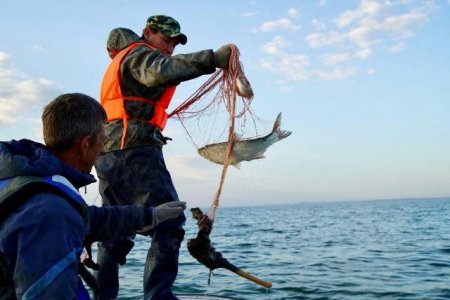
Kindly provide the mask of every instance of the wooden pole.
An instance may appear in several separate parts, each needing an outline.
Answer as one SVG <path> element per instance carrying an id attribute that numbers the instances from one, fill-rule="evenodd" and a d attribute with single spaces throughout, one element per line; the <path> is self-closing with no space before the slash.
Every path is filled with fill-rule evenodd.
<path id="1" fill-rule="evenodd" d="M 238 269 L 234 271 L 233 272 L 244 278 L 260 285 L 267 288 L 271 288 L 272 287 L 272 283 L 265 281 L 254 276 L 241 270 L 242 269 Z"/>

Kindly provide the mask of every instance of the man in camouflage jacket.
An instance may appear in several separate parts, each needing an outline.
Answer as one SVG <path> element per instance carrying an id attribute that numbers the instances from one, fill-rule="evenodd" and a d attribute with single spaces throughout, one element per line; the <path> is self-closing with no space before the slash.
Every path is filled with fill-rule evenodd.
<path id="1" fill-rule="evenodd" d="M 180 30 L 180 25 L 175 19 L 162 15 L 148 17 L 148 19 L 141 38 L 132 31 L 124 28 L 115 28 L 109 35 L 107 46 L 110 57 L 114 57 L 135 43 L 144 43 L 152 47 L 141 44 L 133 48 L 121 59 L 119 75 L 120 87 L 124 100 L 124 106 L 127 118 L 125 127 L 122 119 L 110 120 L 106 126 L 105 151 L 96 162 L 96 168 L 99 179 L 99 189 L 105 206 L 133 204 L 148 207 L 179 200 L 169 172 L 166 167 L 162 151 L 167 139 L 161 134 L 162 129 L 149 123 L 154 115 L 155 104 L 168 88 L 176 86 L 182 82 L 212 73 L 218 68 L 228 69 L 231 50 L 229 46 L 223 46 L 216 51 L 205 50 L 187 54 L 171 55 L 178 44 L 186 44 L 187 38 Z M 153 230 L 143 230 L 141 234 L 151 236 L 151 245 L 149 249 L 144 271 L 144 299 L 177 299 L 172 291 L 172 285 L 177 277 L 179 249 L 184 236 L 183 226 L 185 219 L 184 215 L 180 218 L 162 223 Z M 132 236 L 99 243 L 98 262 L 101 267 L 96 275 L 100 289 L 100 299 L 112 299 L 118 296 L 118 267 L 126 262 L 126 256 L 134 245 Z M 127 97 L 136 97 L 150 99 L 155 103 L 139 101 L 127 101 Z"/>

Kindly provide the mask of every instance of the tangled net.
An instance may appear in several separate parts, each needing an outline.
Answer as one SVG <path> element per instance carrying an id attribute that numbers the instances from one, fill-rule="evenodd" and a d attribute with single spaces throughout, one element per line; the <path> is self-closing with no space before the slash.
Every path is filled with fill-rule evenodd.
<path id="1" fill-rule="evenodd" d="M 253 93 L 250 85 L 244 73 L 242 64 L 239 59 L 240 52 L 235 44 L 229 44 L 231 51 L 229 67 L 227 70 L 219 69 L 194 93 L 169 114 L 169 118 L 175 116 L 179 119 L 191 140 L 196 147 L 201 148 L 195 141 L 202 140 L 206 143 L 213 141 L 216 142 L 225 136 L 228 142 L 219 185 L 208 214 L 209 218 L 214 221 L 227 171 L 229 160 L 236 137 L 245 135 L 248 128 L 248 120 L 252 121 L 252 128 L 256 133 L 256 127 L 255 116 L 251 109 L 251 104 L 253 97 Z M 192 134 L 194 130 L 199 135 L 204 134 L 203 136 L 194 138 Z M 187 123 L 194 128 L 189 130 Z M 216 134 L 214 138 L 207 134 Z"/>

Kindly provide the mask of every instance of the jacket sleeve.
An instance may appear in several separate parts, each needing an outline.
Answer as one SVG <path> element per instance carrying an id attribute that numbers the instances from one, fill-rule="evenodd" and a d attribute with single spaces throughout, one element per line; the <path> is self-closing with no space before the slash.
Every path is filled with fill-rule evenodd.
<path id="1" fill-rule="evenodd" d="M 2 238 L 2 251 L 8 259 L 12 270 L 17 299 L 75 299 L 78 283 L 77 268 L 85 233 L 85 226 L 81 217 L 64 199 L 49 193 L 42 193 L 31 198 L 14 213 L 7 218 L 2 225 L 2 233 L 6 233 Z"/>
<path id="2" fill-rule="evenodd" d="M 136 233 L 136 231 L 143 228 L 146 224 L 151 223 L 151 216 L 145 207 L 137 206 L 113 206 L 103 207 L 89 206 L 90 220 L 88 237 L 86 238 L 90 241 L 100 241 L 119 237 L 128 236 Z"/>
<path id="3" fill-rule="evenodd" d="M 180 54 L 169 57 L 163 55 L 157 50 L 152 50 L 144 46 L 140 46 L 129 54 L 125 59 L 122 65 L 122 77 L 127 86 L 138 84 L 142 85 L 148 88 L 158 88 L 178 85 L 181 82 L 196 78 L 202 75 L 214 73 L 215 69 L 214 55 L 212 50 L 204 50 L 187 54 Z"/>

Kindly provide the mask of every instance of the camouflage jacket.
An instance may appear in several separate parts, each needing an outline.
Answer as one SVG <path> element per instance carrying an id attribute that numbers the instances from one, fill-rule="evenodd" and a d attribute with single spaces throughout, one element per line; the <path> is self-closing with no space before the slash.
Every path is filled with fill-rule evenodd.
<path id="1" fill-rule="evenodd" d="M 142 97 L 149 99 L 159 99 L 164 91 L 171 86 L 175 86 L 184 81 L 196 78 L 202 75 L 214 73 L 215 69 L 214 54 L 212 50 L 205 50 L 193 53 L 176 55 L 169 57 L 162 55 L 158 50 L 149 48 L 145 46 L 136 46 L 123 60 L 121 66 L 121 87 L 123 95 Z M 162 147 L 165 143 L 164 138 L 159 128 L 154 127 L 142 120 L 150 120 L 153 115 L 153 105 L 141 102 L 127 101 L 125 106 L 129 119 L 124 148 L 142 145 L 154 145 Z M 111 122 L 106 125 L 105 151 L 112 151 L 120 149 L 121 138 L 123 130 L 123 122 L 120 120 Z M 130 38 L 129 33 L 124 31 L 119 28 L 120 34 L 110 35 L 108 44 L 122 49 L 128 46 L 131 41 L 140 41 L 137 36 Z"/>

